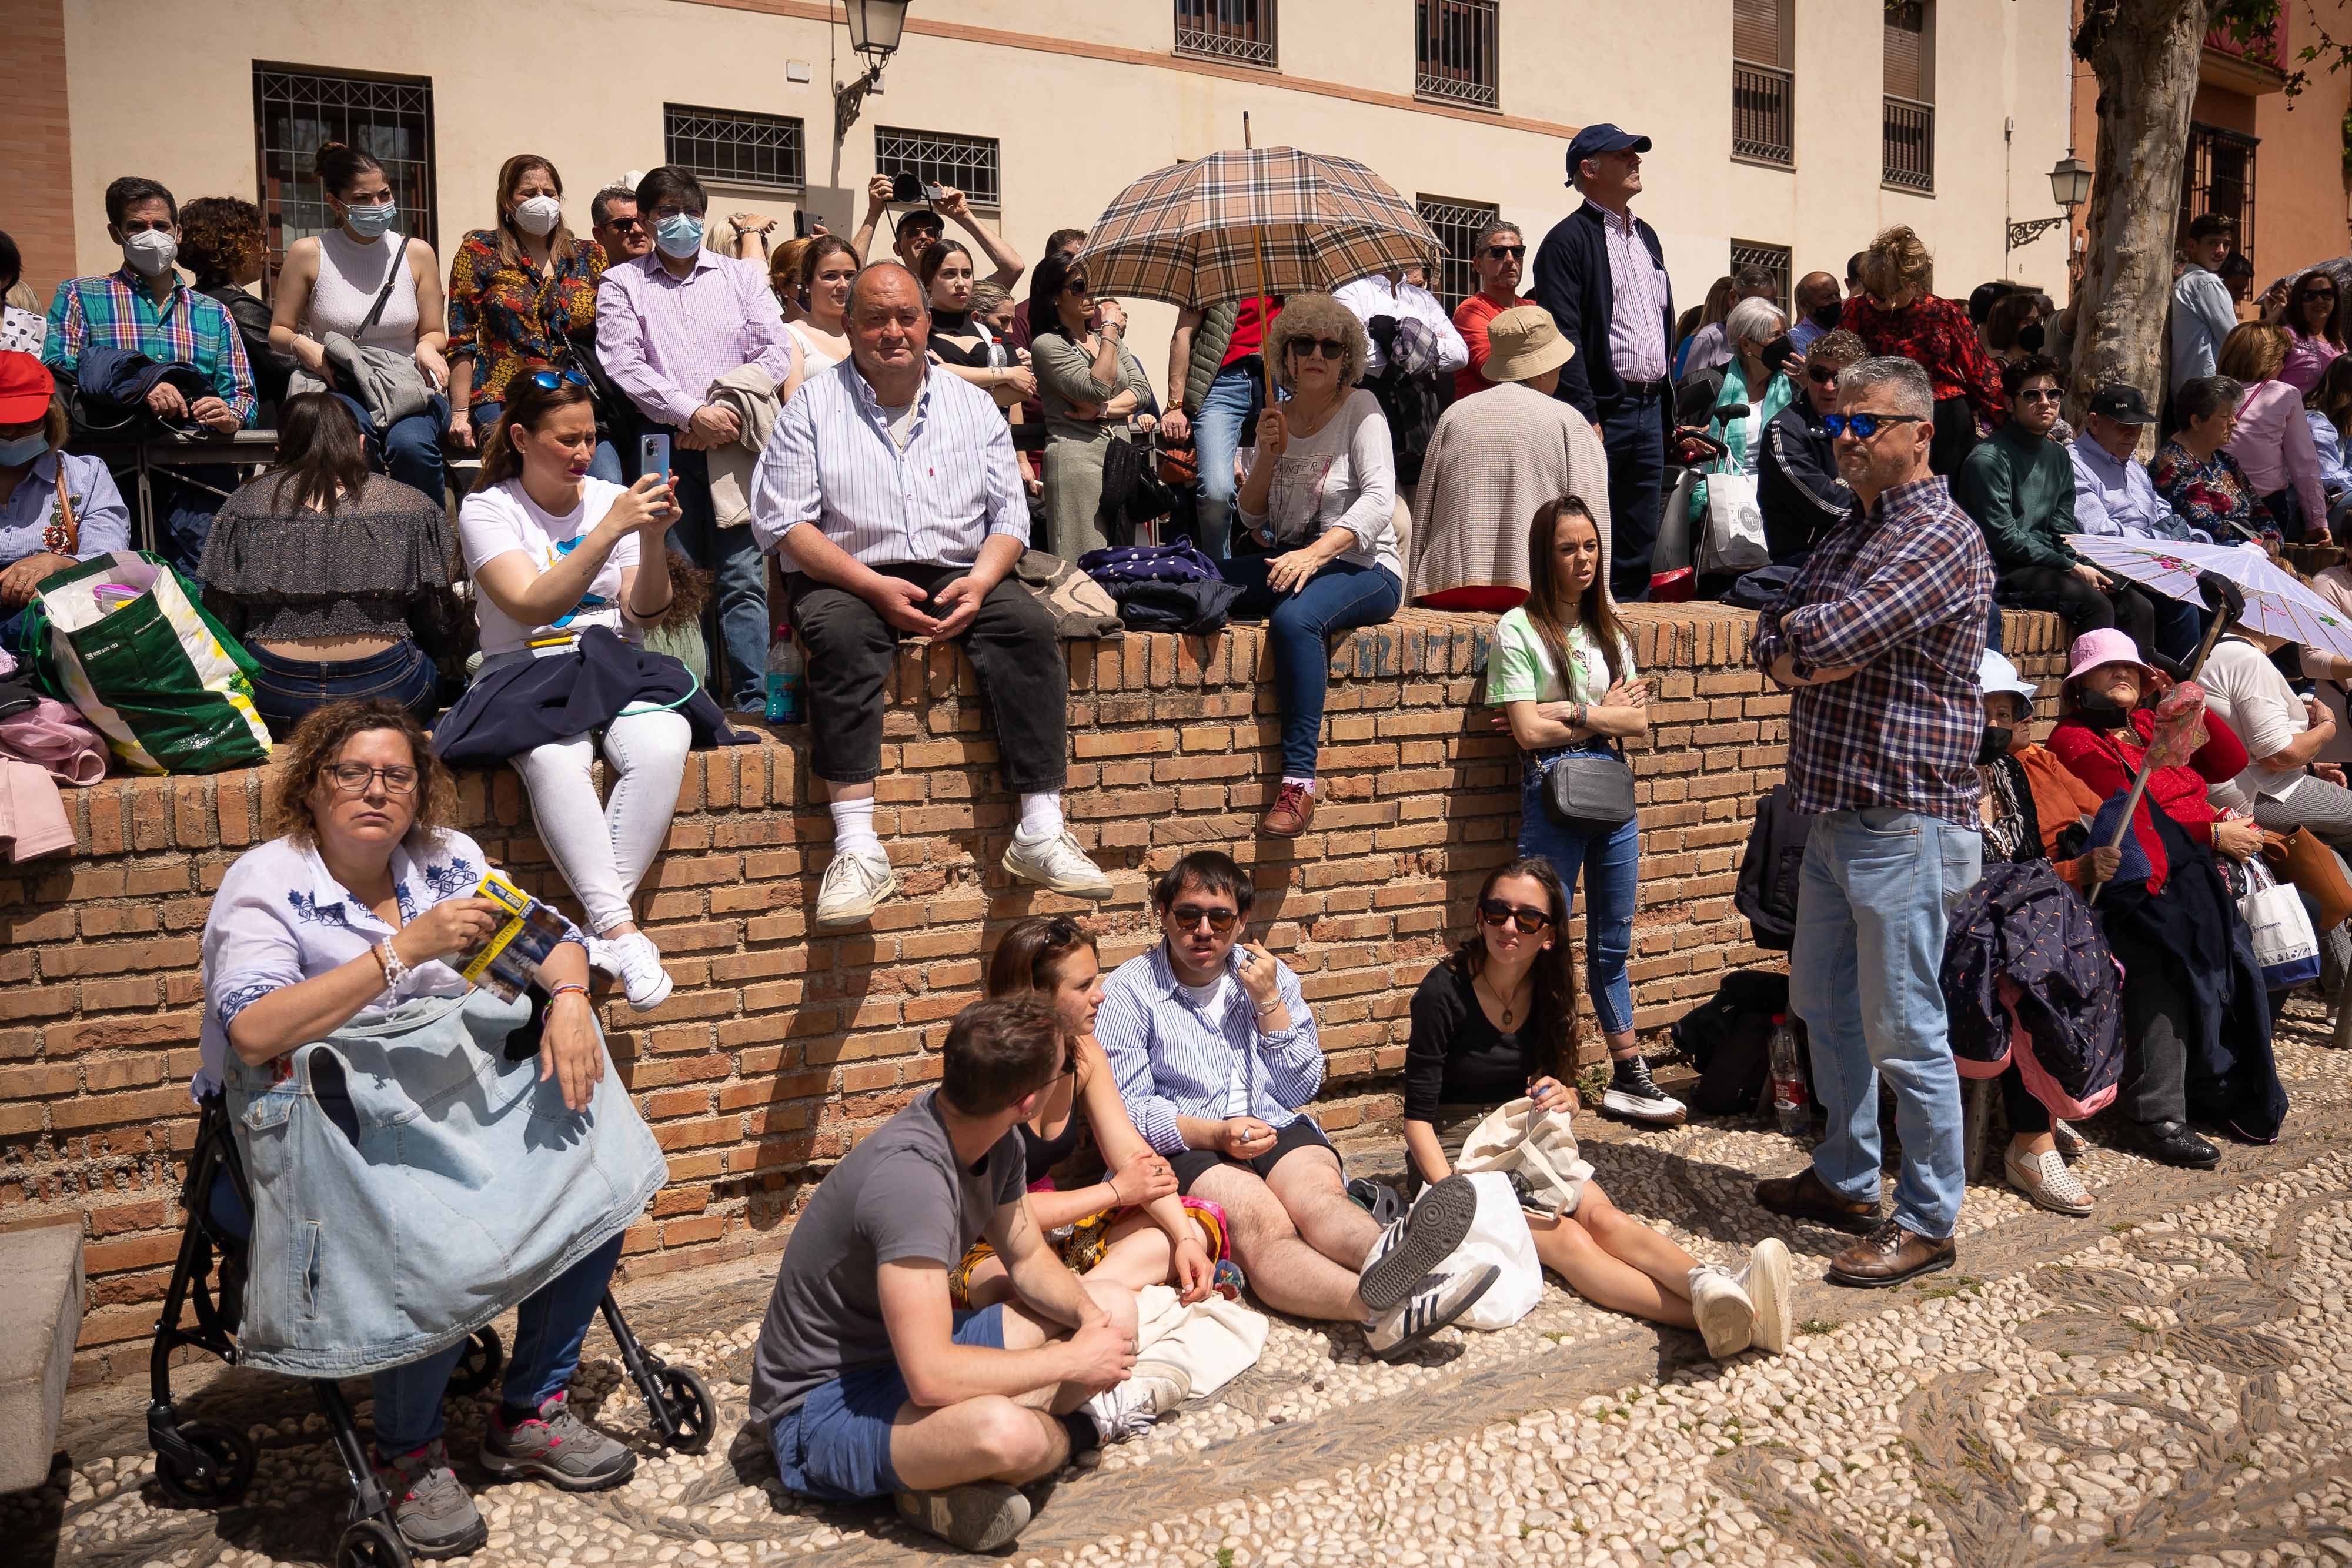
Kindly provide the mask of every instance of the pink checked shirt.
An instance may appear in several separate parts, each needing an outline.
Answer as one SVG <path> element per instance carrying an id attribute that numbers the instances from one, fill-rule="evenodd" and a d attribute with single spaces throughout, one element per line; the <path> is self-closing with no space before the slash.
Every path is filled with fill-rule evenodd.
<path id="1" fill-rule="evenodd" d="M 668 272 L 657 251 L 611 267 L 604 273 L 596 305 L 596 347 L 605 372 L 651 422 L 681 429 L 705 402 L 712 382 L 748 364 L 758 364 L 782 389 L 793 371 L 794 349 L 784 329 L 780 308 L 761 269 L 751 262 L 723 257 L 706 249 L 698 253 L 693 270 L 682 279 Z"/>

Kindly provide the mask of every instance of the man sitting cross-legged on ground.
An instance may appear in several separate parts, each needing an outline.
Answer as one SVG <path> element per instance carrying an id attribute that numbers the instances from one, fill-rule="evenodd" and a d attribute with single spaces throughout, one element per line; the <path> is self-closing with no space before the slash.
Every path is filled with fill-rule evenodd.
<path id="1" fill-rule="evenodd" d="M 1439 1182 L 1386 1231 L 1346 1195 L 1340 1161 L 1312 1119 L 1298 1111 L 1321 1085 L 1323 1061 L 1315 1026 L 1295 975 L 1257 944 L 1236 945 L 1254 894 L 1245 873 L 1225 854 L 1207 850 L 1184 856 L 1152 890 L 1165 940 L 1118 968 L 1107 983 L 1095 1027 L 1137 1130 L 1171 1161 L 1181 1193 L 1215 1202 L 1226 1211 L 1232 1249 L 1259 1299 L 1271 1308 L 1304 1318 L 1361 1322 L 1375 1354 L 1392 1360 L 1454 1321 L 1494 1282 L 1494 1266 L 1441 1274 L 1437 1270 L 1467 1235 L 1477 1199 L 1466 1177 Z"/>
<path id="2" fill-rule="evenodd" d="M 896 1494 L 902 1515 L 967 1551 L 990 1551 L 1011 1542 L 1031 1519 L 1031 1500 L 1017 1488 L 1054 1474 L 1072 1454 L 1134 1435 L 1153 1418 L 1150 1392 L 1129 1377 L 1136 1358 L 1136 1298 L 1126 1285 L 1080 1281 L 1046 1247 L 1024 1204 L 1025 1155 L 1015 1131 L 1065 1066 L 1062 1031 L 1051 1004 L 1028 995 L 975 1002 L 956 1017 L 944 1045 L 941 1081 L 850 1152 L 822 1181 L 792 1232 L 755 1350 L 749 1411 L 766 1424 L 784 1486 L 807 1497 L 846 1502 Z M 953 1312 L 947 1273 L 984 1234 L 1006 1266 L 1018 1299 L 969 1313 Z"/>

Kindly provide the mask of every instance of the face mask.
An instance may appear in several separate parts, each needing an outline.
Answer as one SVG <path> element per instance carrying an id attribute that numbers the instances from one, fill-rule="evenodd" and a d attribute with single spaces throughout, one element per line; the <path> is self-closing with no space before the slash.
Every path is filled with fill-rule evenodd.
<path id="1" fill-rule="evenodd" d="M 37 430 L 26 435 L 9 441 L 0 441 L 0 467 L 17 467 L 28 465 L 49 449 L 45 431 Z"/>
<path id="2" fill-rule="evenodd" d="M 373 205 L 354 205 L 346 209 L 346 224 L 352 231 L 362 238 L 373 239 L 388 233 L 398 220 L 398 210 L 395 202 Z"/>
<path id="3" fill-rule="evenodd" d="M 176 256 L 177 241 L 171 234 L 163 231 L 148 230 L 129 235 L 122 243 L 122 253 L 128 265 L 142 275 L 150 277 L 160 277 L 171 268 Z"/>
<path id="4" fill-rule="evenodd" d="M 542 237 L 553 232 L 562 220 L 562 208 L 560 200 L 554 196 L 542 194 L 529 198 L 516 205 L 513 214 L 517 225 L 528 234 Z"/>
<path id="5" fill-rule="evenodd" d="M 2076 716 L 2088 726 L 2097 729 L 2109 729 L 2121 727 L 2128 716 L 2128 711 L 2101 694 L 2084 690 L 2078 694 L 2076 701 Z"/>
<path id="6" fill-rule="evenodd" d="M 1835 329 L 1841 325 L 1843 308 L 1843 301 L 1825 305 L 1811 312 L 1808 319 L 1823 331 Z"/>
<path id="7" fill-rule="evenodd" d="M 2038 352 L 2043 346 L 2045 340 L 2045 332 L 2042 325 L 2037 322 L 2029 324 L 2020 329 L 2017 334 L 2018 346 L 2029 353 Z"/>
<path id="8" fill-rule="evenodd" d="M 695 255 L 701 247 L 703 230 L 701 219 L 694 214 L 680 213 L 663 218 L 656 227 L 656 244 L 663 255 L 675 258 L 683 258 Z"/>
<path id="9" fill-rule="evenodd" d="M 1794 356 L 1796 350 L 1790 338 L 1784 334 L 1776 338 L 1767 344 L 1760 354 L 1760 361 L 1769 371 L 1777 372 Z"/>
<path id="10" fill-rule="evenodd" d="M 1983 731 L 1977 760 L 1979 765 L 1990 765 L 2009 753 L 2011 747 L 2014 733 L 2010 727 L 1988 725 Z"/>

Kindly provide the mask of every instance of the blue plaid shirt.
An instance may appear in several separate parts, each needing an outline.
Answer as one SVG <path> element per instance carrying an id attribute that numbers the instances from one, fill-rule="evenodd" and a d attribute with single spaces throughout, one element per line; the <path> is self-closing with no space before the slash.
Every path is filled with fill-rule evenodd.
<path id="1" fill-rule="evenodd" d="M 138 351 L 157 362 L 194 366 L 245 427 L 255 423 L 258 404 L 251 371 L 235 321 L 225 306 L 179 282 L 160 308 L 142 277 L 127 266 L 113 275 L 72 279 L 60 286 L 51 302 L 42 358 L 47 364 L 70 374 L 76 374 L 85 347 L 118 348 Z"/>

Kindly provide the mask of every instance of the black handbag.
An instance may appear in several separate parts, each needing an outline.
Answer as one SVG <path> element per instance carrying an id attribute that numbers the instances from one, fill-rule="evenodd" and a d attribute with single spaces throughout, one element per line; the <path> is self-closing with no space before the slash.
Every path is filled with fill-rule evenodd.
<path id="1" fill-rule="evenodd" d="M 1546 767 L 1545 800 L 1551 818 L 1564 827 L 1584 833 L 1612 832 L 1635 818 L 1634 774 L 1618 751 L 1577 750 L 1563 754 Z"/>

